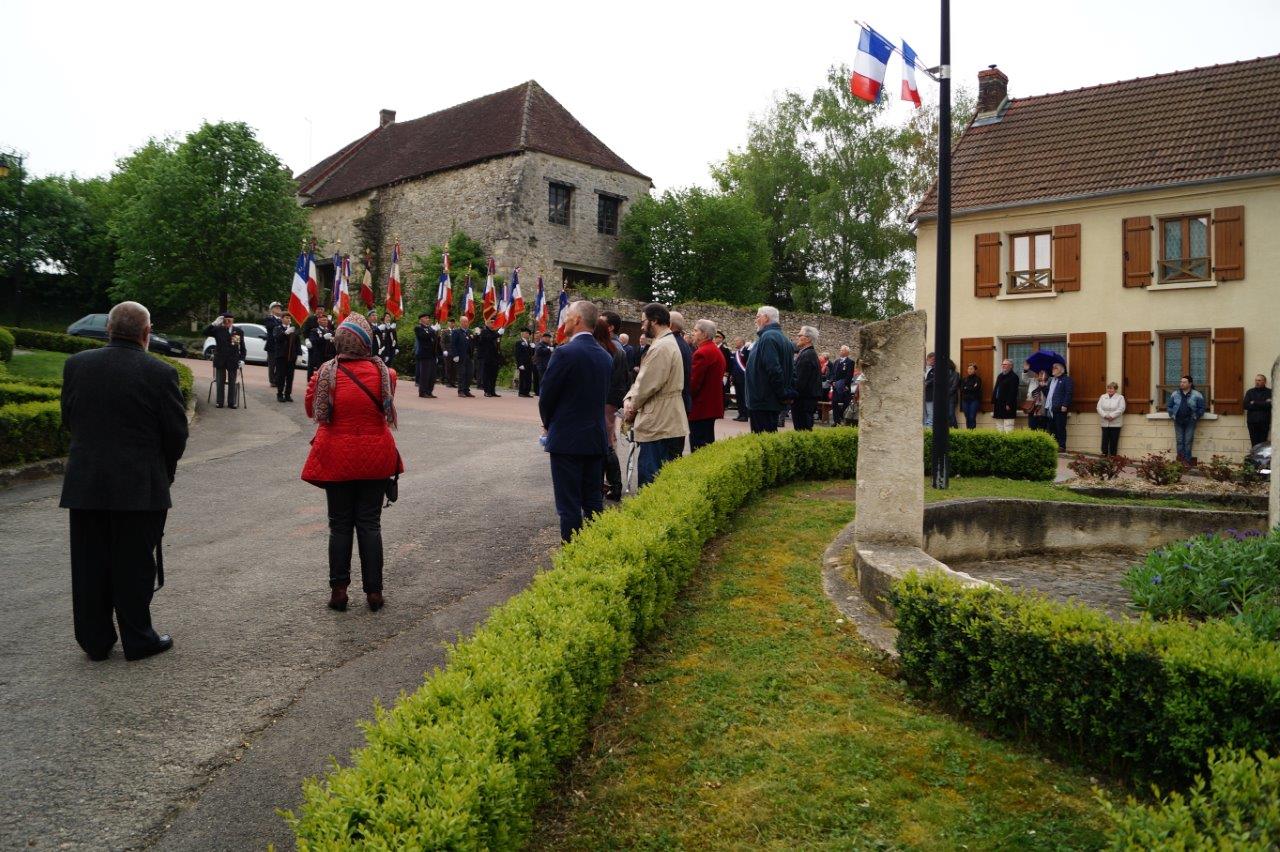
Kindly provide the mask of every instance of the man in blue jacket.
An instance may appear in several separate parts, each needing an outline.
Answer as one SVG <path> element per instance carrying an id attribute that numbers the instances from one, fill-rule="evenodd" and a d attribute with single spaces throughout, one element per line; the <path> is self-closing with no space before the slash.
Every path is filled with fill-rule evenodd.
<path id="1" fill-rule="evenodd" d="M 1179 389 L 1170 395 L 1167 407 L 1168 414 L 1174 425 L 1177 458 L 1185 464 L 1194 465 L 1193 446 L 1197 422 L 1204 416 L 1206 408 L 1204 397 L 1194 386 L 1192 376 L 1185 375 L 1180 378 Z"/>
<path id="2" fill-rule="evenodd" d="M 1055 362 L 1052 367 L 1052 376 L 1046 396 L 1046 413 L 1051 419 L 1051 429 L 1061 453 L 1066 451 L 1066 431 L 1069 412 L 1073 399 L 1073 380 L 1066 374 L 1064 365 Z"/>
<path id="3" fill-rule="evenodd" d="M 549 453 L 556 511 L 560 519 L 562 540 L 568 542 L 575 531 L 580 529 L 585 519 L 603 510 L 603 481 L 605 457 L 609 449 L 605 423 L 605 410 L 613 369 L 613 360 L 592 335 L 598 318 L 598 307 L 587 299 L 570 303 L 565 314 L 565 330 L 569 341 L 555 350 L 542 380 L 539 398 L 539 410 L 545 433 L 545 448 Z"/>
<path id="4" fill-rule="evenodd" d="M 794 346 L 781 331 L 778 309 L 767 305 L 759 308 L 756 317 L 758 342 L 750 349 L 745 378 L 746 401 L 749 409 L 750 429 L 754 432 L 777 432 L 780 412 L 795 398 L 794 383 Z"/>
<path id="5" fill-rule="evenodd" d="M 449 345 L 450 357 L 455 365 L 458 391 L 458 395 L 462 397 L 473 397 L 470 388 L 472 376 L 472 351 L 473 345 L 469 331 L 470 319 L 464 315 L 459 320 L 459 327 L 452 330 Z"/>

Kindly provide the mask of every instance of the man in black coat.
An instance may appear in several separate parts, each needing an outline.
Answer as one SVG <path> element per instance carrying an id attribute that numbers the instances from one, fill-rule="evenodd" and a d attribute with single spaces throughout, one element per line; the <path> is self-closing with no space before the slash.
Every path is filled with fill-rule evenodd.
<path id="1" fill-rule="evenodd" d="M 684 408 L 687 416 L 692 407 L 691 379 L 692 367 L 692 348 L 684 339 L 683 315 L 676 311 L 670 311 L 670 328 L 676 338 L 676 342 L 680 351 L 683 365 L 684 383 L 682 395 Z"/>
<path id="2" fill-rule="evenodd" d="M 733 382 L 737 408 L 737 414 L 734 419 L 738 422 L 746 422 L 750 420 L 746 396 L 746 366 L 749 359 L 750 349 L 743 338 L 736 338 L 734 342 L 735 349 L 729 363 Z"/>
<path id="3" fill-rule="evenodd" d="M 498 330 L 494 328 L 491 322 L 485 322 L 480 329 L 476 345 L 476 357 L 479 367 L 481 387 L 485 397 L 500 397 L 496 392 L 496 382 L 498 369 L 500 336 Z"/>
<path id="4" fill-rule="evenodd" d="M 318 313 L 316 317 L 317 323 L 308 335 L 306 341 L 307 351 L 308 385 L 313 374 L 326 362 L 336 357 L 336 347 L 334 341 L 334 331 L 328 313 Z"/>
<path id="5" fill-rule="evenodd" d="M 419 397 L 434 398 L 434 387 L 436 380 L 436 361 L 439 350 L 439 339 L 436 331 L 431 324 L 433 317 L 431 313 L 422 313 L 414 330 L 415 340 L 415 357 Z"/>
<path id="6" fill-rule="evenodd" d="M 533 383 L 533 392 L 535 396 L 540 396 L 541 382 L 553 353 L 551 333 L 543 333 L 539 341 L 534 348 L 533 361 L 534 368 Z"/>
<path id="7" fill-rule="evenodd" d="M 328 315 L 326 309 L 322 306 L 317 306 L 303 323 L 299 333 L 302 341 L 309 343 L 312 339 L 312 333 L 319 323 L 319 317 Z M 320 362 L 311 357 L 309 352 L 306 367 L 308 384 L 312 375 L 319 366 Z"/>
<path id="8" fill-rule="evenodd" d="M 266 335 L 265 348 L 267 360 L 269 386 L 277 387 L 277 381 L 275 349 L 275 331 L 281 327 L 283 310 L 281 304 L 273 301 L 269 307 L 269 314 L 264 320 L 263 324 L 266 329 Z"/>
<path id="9" fill-rule="evenodd" d="M 291 396 L 297 357 L 302 347 L 298 330 L 294 325 L 290 314 L 284 313 L 273 333 L 274 343 L 271 359 L 275 366 L 277 398 L 278 402 L 292 402 Z"/>
<path id="10" fill-rule="evenodd" d="M 449 347 L 450 357 L 455 366 L 457 381 L 458 395 L 464 397 L 473 397 L 470 388 L 472 376 L 472 342 L 469 330 L 470 322 L 465 315 L 459 319 L 459 327 L 452 331 Z"/>
<path id="11" fill-rule="evenodd" d="M 839 351 L 840 357 L 830 364 L 830 377 L 832 392 L 832 422 L 839 425 L 842 421 L 844 413 L 852 399 L 854 362 L 851 356 L 851 351 L 847 345 L 842 345 Z"/>
<path id="12" fill-rule="evenodd" d="M 227 311 L 219 316 L 219 321 L 209 326 L 205 331 L 206 336 L 213 337 L 215 344 L 213 359 L 216 387 L 216 408 L 223 408 L 225 399 L 228 408 L 237 409 L 237 379 L 246 356 L 246 351 L 241 331 L 234 326 L 234 316 Z"/>
<path id="13" fill-rule="evenodd" d="M 1016 414 L 1019 404 L 1019 376 L 1012 371 L 1012 362 L 1006 358 L 1001 365 L 1001 370 L 994 380 L 992 393 L 993 415 L 997 430 L 1001 432 L 1012 432 L 1014 429 Z"/>
<path id="14" fill-rule="evenodd" d="M 518 377 L 518 395 L 522 397 L 530 397 L 533 377 L 533 365 L 534 347 L 530 340 L 531 334 L 531 329 L 525 328 L 520 331 L 520 339 L 516 345 L 515 355 Z"/>
<path id="15" fill-rule="evenodd" d="M 157 559 L 177 463 L 184 451 L 188 435 L 186 414 L 175 368 L 146 354 L 151 328 L 148 309 L 133 301 L 115 305 L 108 317 L 109 345 L 72 355 L 64 364 L 60 417 L 71 439 L 59 506 L 70 511 L 69 523 L 74 627 L 77 642 L 93 661 L 106 660 L 118 637 L 128 660 L 137 660 L 170 649 L 172 638 L 154 631 L 149 608 L 158 575 L 163 585 L 162 561 Z"/>
<path id="16" fill-rule="evenodd" d="M 818 331 L 810 326 L 803 326 L 798 336 L 795 364 L 795 381 L 796 397 L 792 405 L 792 416 L 795 431 L 812 431 L 814 424 L 814 419 L 818 401 L 822 393 L 821 369 L 814 345 L 818 338 Z"/>

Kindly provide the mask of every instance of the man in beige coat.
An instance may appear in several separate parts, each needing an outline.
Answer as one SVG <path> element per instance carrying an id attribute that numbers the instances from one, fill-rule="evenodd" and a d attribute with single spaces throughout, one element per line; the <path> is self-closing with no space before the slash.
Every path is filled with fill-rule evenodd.
<path id="1" fill-rule="evenodd" d="M 639 446 L 638 487 L 642 487 L 653 480 L 664 463 L 681 455 L 689 428 L 683 399 L 684 381 L 684 367 L 679 347 L 670 327 L 670 312 L 661 304 L 649 304 L 644 308 L 641 331 L 651 342 L 634 383 L 624 399 L 624 421 L 633 424 L 634 437 Z"/>

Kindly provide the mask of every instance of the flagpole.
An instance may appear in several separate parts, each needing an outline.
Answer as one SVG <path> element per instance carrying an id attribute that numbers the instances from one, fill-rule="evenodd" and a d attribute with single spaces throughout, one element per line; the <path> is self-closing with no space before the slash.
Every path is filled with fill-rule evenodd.
<path id="1" fill-rule="evenodd" d="M 939 84 L 938 222 L 935 300 L 935 354 L 932 441 L 933 487 L 946 490 L 949 484 L 950 357 L 951 267 L 951 88 L 949 0 L 940 0 L 940 62 L 936 78 Z"/>

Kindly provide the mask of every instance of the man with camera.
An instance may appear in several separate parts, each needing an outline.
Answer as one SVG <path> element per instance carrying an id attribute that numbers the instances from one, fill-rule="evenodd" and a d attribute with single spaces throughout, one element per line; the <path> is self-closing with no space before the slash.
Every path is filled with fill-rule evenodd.
<path id="1" fill-rule="evenodd" d="M 218 321 L 206 328 L 205 335 L 214 338 L 215 348 L 213 358 L 216 388 L 216 408 L 224 408 L 224 400 L 230 409 L 237 409 L 237 382 L 240 370 L 243 366 L 246 355 L 242 332 L 235 327 L 233 314 L 223 311 Z"/>

